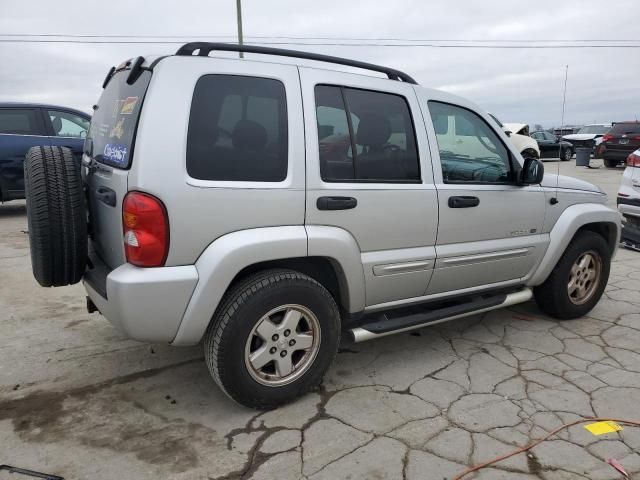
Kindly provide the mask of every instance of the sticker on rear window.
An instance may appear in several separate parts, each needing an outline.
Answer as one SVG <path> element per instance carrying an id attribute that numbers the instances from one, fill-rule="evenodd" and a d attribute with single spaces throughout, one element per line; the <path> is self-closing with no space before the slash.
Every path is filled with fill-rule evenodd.
<path id="1" fill-rule="evenodd" d="M 121 139 L 124 133 L 124 123 L 125 119 L 121 118 L 111 130 L 110 135 L 111 138 L 114 138 Z"/>
<path id="2" fill-rule="evenodd" d="M 103 158 L 111 163 L 122 166 L 127 164 L 126 158 L 127 154 L 127 147 L 123 145 L 113 144 L 106 144 L 104 150 Z"/>
<path id="3" fill-rule="evenodd" d="M 127 97 L 124 101 L 121 108 L 120 113 L 124 115 L 125 114 L 129 114 L 133 113 L 135 107 L 138 101 L 138 97 L 134 97 Z"/>

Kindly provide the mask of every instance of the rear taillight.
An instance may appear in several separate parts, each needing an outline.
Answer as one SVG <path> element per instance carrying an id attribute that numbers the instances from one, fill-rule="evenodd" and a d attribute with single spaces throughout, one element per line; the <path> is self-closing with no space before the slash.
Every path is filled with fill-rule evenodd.
<path id="1" fill-rule="evenodd" d="M 160 200 L 149 194 L 134 191 L 127 194 L 123 202 L 123 226 L 125 251 L 127 262 L 140 267 L 156 267 L 164 265 L 167 257 L 169 246 L 169 224 L 166 209 Z"/>
<path id="2" fill-rule="evenodd" d="M 613 135 L 609 134 L 605 134 L 602 138 L 602 142 L 606 142 L 611 140 L 615 137 Z"/>
<path id="3" fill-rule="evenodd" d="M 640 135 L 634 135 L 636 136 L 632 136 L 631 139 L 634 140 L 640 140 Z"/>
<path id="4" fill-rule="evenodd" d="M 640 167 L 640 155 L 634 152 L 635 153 L 632 153 L 627 157 L 626 164 L 629 167 Z"/>

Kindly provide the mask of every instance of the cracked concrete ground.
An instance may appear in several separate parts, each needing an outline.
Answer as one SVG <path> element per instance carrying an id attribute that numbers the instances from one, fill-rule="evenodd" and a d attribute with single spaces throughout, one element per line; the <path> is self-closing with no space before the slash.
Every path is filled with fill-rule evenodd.
<path id="1" fill-rule="evenodd" d="M 468 466 L 519 447 L 566 422 L 585 416 L 609 416 L 640 420 L 640 254 L 623 250 L 618 252 L 605 296 L 588 317 L 560 323 L 545 317 L 531 303 L 368 343 L 343 346 L 320 391 L 308 395 L 295 403 L 271 412 L 255 412 L 232 403 L 213 385 L 198 348 L 179 349 L 161 345 L 144 345 L 126 339 L 98 314 L 86 314 L 82 286 L 48 289 L 38 288 L 30 273 L 24 204 L 19 202 L 0 206 L 0 462 L 60 475 L 68 479 L 288 479 L 393 478 L 448 480 Z M 520 454 L 468 478 L 479 480 L 524 479 L 564 480 L 621 478 L 604 460 L 613 456 L 640 479 L 640 428 L 625 427 L 621 432 L 596 437 L 578 425 L 534 449 L 530 455 Z M 572 164 L 562 164 L 562 170 L 604 186 L 614 203 L 621 171 L 576 169 Z"/>

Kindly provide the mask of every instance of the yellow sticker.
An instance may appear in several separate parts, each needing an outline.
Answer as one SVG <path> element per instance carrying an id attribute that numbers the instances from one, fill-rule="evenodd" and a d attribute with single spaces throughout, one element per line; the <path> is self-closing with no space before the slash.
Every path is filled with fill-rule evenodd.
<path id="1" fill-rule="evenodd" d="M 111 130 L 110 135 L 111 138 L 116 138 L 121 139 L 124 133 L 124 127 L 123 129 L 124 122 L 124 118 L 121 118 Z"/>
<path id="2" fill-rule="evenodd" d="M 129 97 L 125 98 L 121 107 L 120 113 L 124 115 L 125 114 L 129 114 L 133 113 L 133 111 L 138 101 L 138 97 L 134 97 Z"/>
<path id="3" fill-rule="evenodd" d="M 616 423 L 611 421 L 605 421 L 601 422 L 598 422 L 586 425 L 583 427 L 594 435 L 599 435 L 616 432 L 622 430 L 622 427 Z"/>

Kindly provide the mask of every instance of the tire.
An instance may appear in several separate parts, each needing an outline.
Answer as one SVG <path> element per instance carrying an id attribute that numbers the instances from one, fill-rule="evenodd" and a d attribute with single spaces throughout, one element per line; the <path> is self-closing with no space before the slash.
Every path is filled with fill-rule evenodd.
<path id="1" fill-rule="evenodd" d="M 61 147 L 47 147 L 32 147 L 27 154 L 24 164 L 25 188 L 30 248 L 33 274 L 40 285 L 45 287 L 70 285 L 79 282 L 84 273 L 87 259 L 87 229 L 84 196 L 80 171 L 69 149 Z"/>
<path id="2" fill-rule="evenodd" d="M 317 281 L 296 271 L 276 269 L 263 271 L 249 276 L 230 289 L 221 302 L 205 335 L 204 342 L 204 352 L 207 365 L 216 383 L 230 398 L 247 407 L 259 409 L 270 409 L 291 401 L 317 387 L 336 354 L 340 339 L 340 317 L 338 308 L 331 294 Z M 315 342 L 306 353 L 289 346 L 294 334 L 302 346 L 304 333 L 298 337 L 297 329 L 286 340 L 285 318 L 291 311 L 302 316 L 299 325 L 315 326 L 315 333 L 310 334 Z M 297 367 L 288 375 L 280 376 L 278 370 L 280 359 L 287 355 Z M 271 359 L 261 370 L 254 368 L 251 358 L 261 352 L 267 359 L 267 351 Z M 264 337 L 256 332 L 261 325 L 266 328 Z M 270 312 L 275 312 L 272 317 L 266 317 Z M 273 325 L 280 330 L 273 330 Z"/>
<path id="3" fill-rule="evenodd" d="M 572 149 L 571 148 L 567 148 L 562 152 L 562 156 L 561 160 L 564 161 L 569 161 L 572 159 L 573 155 L 574 154 Z"/>
<path id="4" fill-rule="evenodd" d="M 523 158 L 532 158 L 539 159 L 540 155 L 534 150 L 530 148 L 529 148 L 522 151 L 521 154 Z"/>
<path id="5" fill-rule="evenodd" d="M 574 319 L 585 315 L 596 305 L 603 293 L 609 277 L 611 256 L 609 246 L 603 237 L 591 231 L 583 231 L 572 240 L 546 281 L 541 285 L 534 288 L 535 299 L 540 309 L 545 313 L 557 319 Z M 570 281 L 572 277 L 572 269 L 579 260 L 585 261 L 589 254 L 600 263 L 600 269 L 597 277 L 589 283 L 582 280 L 586 292 L 591 292 L 579 303 L 575 303 L 582 299 L 570 297 Z"/>
<path id="6" fill-rule="evenodd" d="M 616 168 L 618 164 L 618 161 L 616 160 L 606 159 L 606 158 L 602 161 L 604 161 L 604 165 L 608 168 Z"/>

